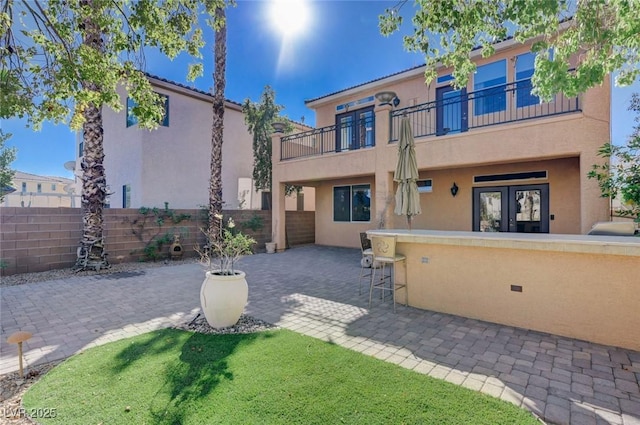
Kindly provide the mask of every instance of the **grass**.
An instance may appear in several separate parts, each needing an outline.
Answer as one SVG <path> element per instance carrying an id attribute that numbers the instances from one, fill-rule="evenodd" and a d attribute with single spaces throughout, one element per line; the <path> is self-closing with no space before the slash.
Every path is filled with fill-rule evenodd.
<path id="1" fill-rule="evenodd" d="M 285 330 L 243 335 L 205 335 L 170 329 L 166 329 L 90 349 L 63 362 L 27 391 L 22 401 L 27 412 L 55 408 L 56 418 L 36 418 L 43 424 L 336 424 L 538 424 L 533 416 L 512 404 L 328 343 Z"/>

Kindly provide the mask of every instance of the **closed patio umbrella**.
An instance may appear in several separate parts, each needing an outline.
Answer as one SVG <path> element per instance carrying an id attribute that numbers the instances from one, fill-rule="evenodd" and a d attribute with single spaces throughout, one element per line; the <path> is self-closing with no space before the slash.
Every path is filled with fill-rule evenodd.
<path id="1" fill-rule="evenodd" d="M 406 215 L 409 229 L 411 230 L 411 223 L 412 217 L 421 213 L 420 199 L 418 189 L 416 182 L 419 177 L 413 137 L 411 126 L 408 118 L 404 117 L 401 122 L 400 135 L 398 145 L 398 160 L 394 176 L 394 181 L 398 182 L 397 192 L 395 198 L 395 213 L 399 215 Z"/>

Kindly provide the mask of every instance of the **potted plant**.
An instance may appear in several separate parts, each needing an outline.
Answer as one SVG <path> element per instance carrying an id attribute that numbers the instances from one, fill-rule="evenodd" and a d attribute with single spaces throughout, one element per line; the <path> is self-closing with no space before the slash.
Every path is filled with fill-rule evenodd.
<path id="1" fill-rule="evenodd" d="M 245 272 L 235 269 L 235 265 L 242 256 L 252 254 L 252 247 L 257 241 L 235 228 L 235 224 L 232 218 L 228 219 L 225 225 L 222 215 L 215 215 L 220 224 L 219 229 L 213 229 L 210 233 L 204 232 L 207 237 L 207 243 L 203 250 L 196 246 L 196 250 L 200 255 L 200 261 L 207 269 L 201 289 L 200 296 L 202 311 L 209 325 L 216 329 L 232 326 L 237 323 L 243 311 L 248 299 L 248 287 Z"/>
<path id="2" fill-rule="evenodd" d="M 266 253 L 271 254 L 275 253 L 276 252 L 277 244 L 275 241 L 276 240 L 277 222 L 278 221 L 276 221 L 272 235 L 272 238 L 270 242 L 266 242 L 265 245 Z"/>

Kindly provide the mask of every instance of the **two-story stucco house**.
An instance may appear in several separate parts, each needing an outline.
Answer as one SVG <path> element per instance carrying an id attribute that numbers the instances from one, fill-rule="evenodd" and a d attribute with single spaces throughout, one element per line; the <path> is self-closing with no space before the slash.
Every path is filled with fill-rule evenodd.
<path id="1" fill-rule="evenodd" d="M 609 201 L 601 197 L 597 182 L 586 177 L 591 165 L 603 160 L 596 155 L 598 147 L 610 139 L 610 81 L 575 98 L 558 95 L 548 103 L 531 94 L 531 79 L 535 57 L 528 46 L 509 40 L 495 45 L 495 55 L 483 59 L 479 51 L 472 53 L 478 68 L 464 89 L 456 90 L 451 84 L 451 69 L 441 68 L 435 81 L 425 86 L 424 65 L 307 101 L 307 105 L 316 111 L 317 129 L 294 135 L 273 134 L 274 228 L 278 233 L 279 247 L 284 243 L 284 183 L 316 187 L 316 243 L 336 246 L 359 247 L 359 232 L 379 228 L 407 228 L 406 219 L 393 213 L 396 184 L 393 179 L 397 156 L 397 142 L 401 120 L 405 117 L 411 122 L 420 177 L 419 185 L 422 214 L 414 217 L 412 228 L 419 229 L 468 231 L 532 232 L 563 234 L 585 234 L 595 222 L 607 220 L 609 216 Z"/>
<path id="2" fill-rule="evenodd" d="M 12 180 L 11 187 L 16 191 L 6 194 L 1 205 L 7 207 L 48 207 L 52 208 L 67 207 L 80 207 L 80 200 L 78 194 L 75 190 L 75 185 L 73 180 L 61 177 L 49 176 L 42 176 L 24 172 L 16 171 Z"/>
<path id="3" fill-rule="evenodd" d="M 212 95 L 208 93 L 157 77 L 149 76 L 150 81 L 156 92 L 164 96 L 166 113 L 163 121 L 156 130 L 151 131 L 138 128 L 135 117 L 130 112 L 134 104 L 123 88 L 120 93 L 124 108 L 119 113 L 105 108 L 103 113 L 105 165 L 107 183 L 110 189 L 109 204 L 112 208 L 162 207 L 166 201 L 171 208 L 195 209 L 208 204 L 210 169 L 212 109 Z M 226 99 L 225 104 L 223 154 L 222 160 L 223 209 L 261 209 L 270 197 L 268 192 L 256 191 L 252 178 L 253 162 L 252 138 L 244 121 L 241 104 Z M 287 197 L 287 210 L 313 210 L 313 188 L 309 188 L 297 199 L 295 195 Z M 80 169 L 79 162 L 83 152 L 82 134 L 78 134 L 76 169 Z M 299 130 L 309 128 L 300 126 Z"/>

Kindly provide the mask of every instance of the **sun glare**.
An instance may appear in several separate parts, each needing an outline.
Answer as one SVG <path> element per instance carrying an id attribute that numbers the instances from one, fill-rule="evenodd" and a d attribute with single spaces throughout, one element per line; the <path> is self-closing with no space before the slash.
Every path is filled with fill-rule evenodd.
<path id="1" fill-rule="evenodd" d="M 270 17 L 272 24 L 279 33 L 286 38 L 300 34 L 304 32 L 308 24 L 309 18 L 309 8 L 306 0 L 272 0 L 270 12 Z"/>

